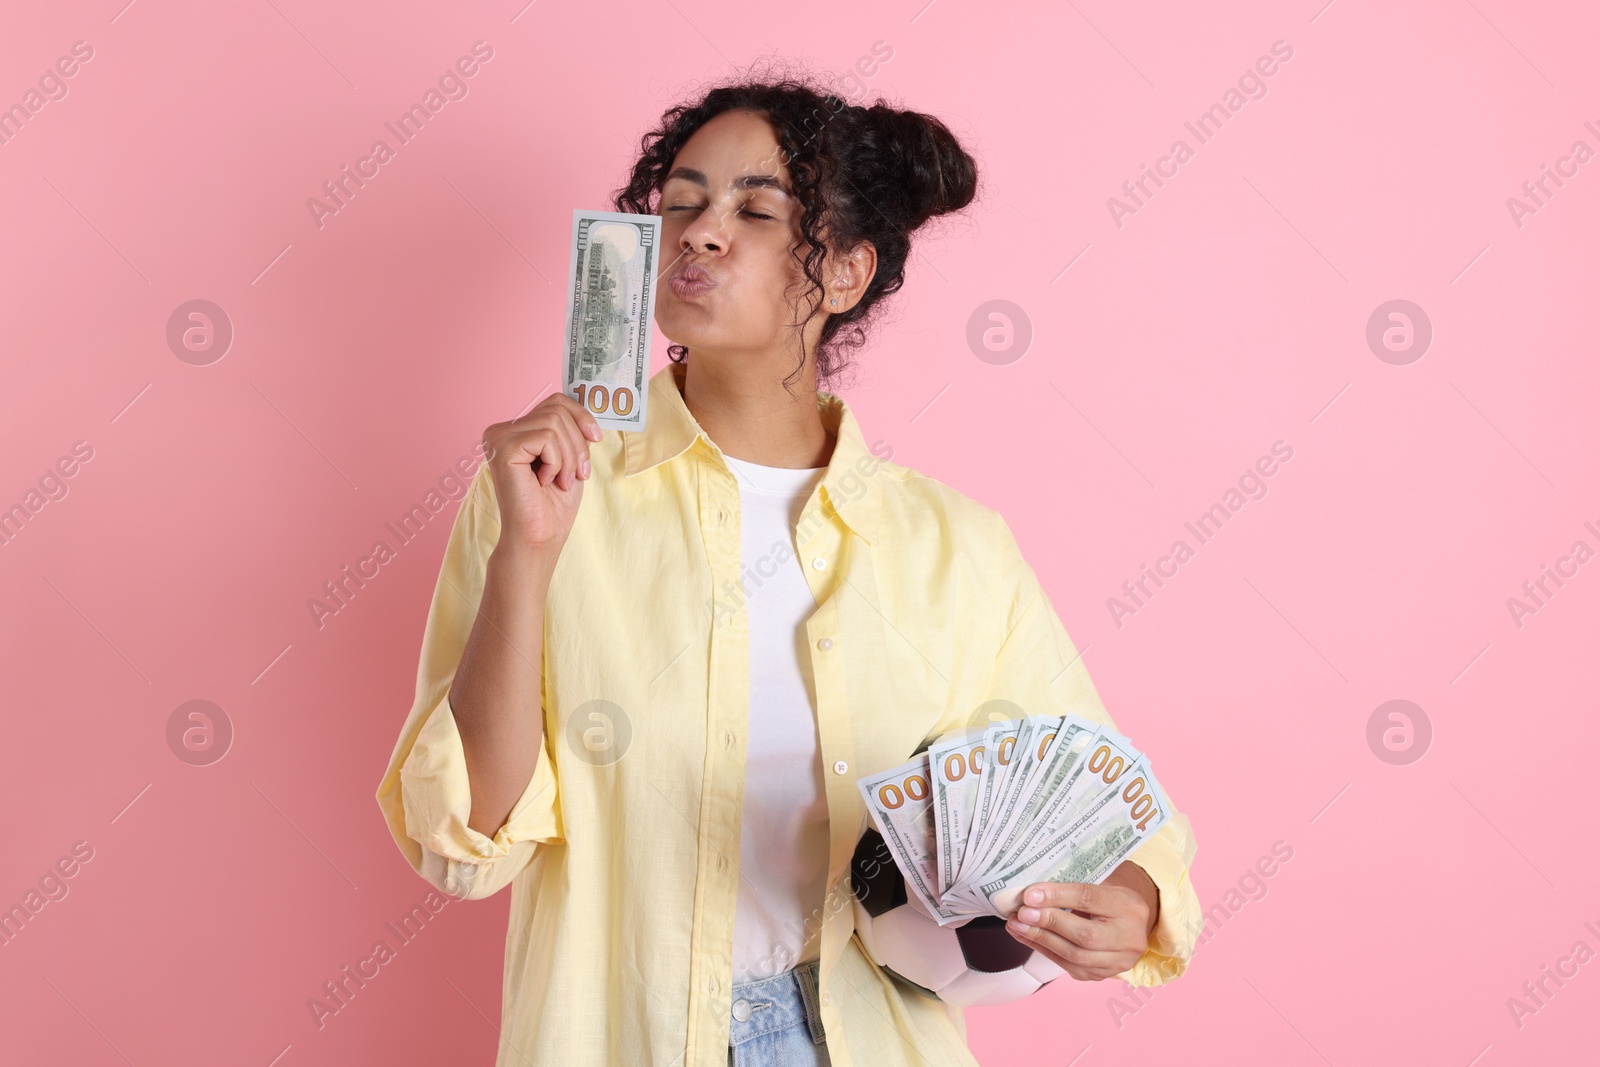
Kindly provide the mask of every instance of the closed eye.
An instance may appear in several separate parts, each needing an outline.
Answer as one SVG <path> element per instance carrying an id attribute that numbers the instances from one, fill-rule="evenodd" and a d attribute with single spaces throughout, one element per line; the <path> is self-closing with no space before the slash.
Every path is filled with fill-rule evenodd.
<path id="1" fill-rule="evenodd" d="M 667 213 L 683 211 L 698 211 L 702 209 L 697 206 L 693 205 L 676 205 L 666 208 Z M 753 211 L 745 210 L 740 214 L 763 220 L 773 220 L 774 216 Z"/>

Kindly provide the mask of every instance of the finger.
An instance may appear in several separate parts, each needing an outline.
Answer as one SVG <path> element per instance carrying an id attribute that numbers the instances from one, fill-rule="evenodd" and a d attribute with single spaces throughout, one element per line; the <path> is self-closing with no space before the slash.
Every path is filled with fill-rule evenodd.
<path id="1" fill-rule="evenodd" d="M 503 468 L 531 461 L 535 456 L 535 452 L 529 449 L 522 433 L 514 429 L 514 423 L 496 423 L 489 427 L 483 435 L 485 463 Z"/>
<path id="2" fill-rule="evenodd" d="M 566 426 L 567 420 L 558 404 L 536 412 L 538 418 L 530 424 L 526 432 L 549 435 L 554 441 L 560 458 L 555 462 L 550 476 L 541 478 L 541 484 L 563 489 L 569 489 L 578 471 L 577 444 L 574 433 Z M 542 456 L 535 468 L 536 473 L 542 474 L 545 464 L 552 462 Z"/>
<path id="3" fill-rule="evenodd" d="M 1040 882 L 1027 888 L 1020 899 L 1023 906 L 1062 908 L 1094 916 L 1115 917 L 1126 913 L 1128 904 L 1126 893 L 1137 897 L 1137 893 L 1122 886 L 1069 882 L 1056 883 Z"/>
<path id="4" fill-rule="evenodd" d="M 575 440 L 573 432 L 567 421 L 558 415 L 551 429 L 560 443 L 562 459 L 562 466 L 552 484 L 563 490 L 570 490 L 576 483 L 579 471 L 581 444 Z"/>
<path id="5" fill-rule="evenodd" d="M 534 473 L 538 484 L 543 487 L 549 487 L 568 465 L 560 435 L 558 431 L 545 427 L 520 433 L 513 438 L 512 445 L 517 462 L 530 462 L 536 459 L 540 462 Z"/>
<path id="6" fill-rule="evenodd" d="M 1130 953 L 1086 948 L 1049 930 L 1038 927 L 1030 927 L 1031 933 L 1016 929 L 1016 925 L 1013 921 L 1006 926 L 1016 939 L 1054 957 L 1060 965 L 1069 970 L 1074 968 L 1093 973 L 1094 977 L 1107 977 L 1122 972 L 1132 965 L 1128 960 Z M 1084 977 L 1075 973 L 1075 977 Z"/>
<path id="7" fill-rule="evenodd" d="M 1120 940 L 1117 927 L 1107 921 L 1079 916 L 1070 911 L 1052 907 L 1040 908 L 1022 907 L 1014 919 L 1024 924 L 1049 931 L 1089 950 L 1112 950 L 1129 946 L 1116 944 Z"/>
<path id="8" fill-rule="evenodd" d="M 558 420 L 562 414 L 570 416 L 574 423 L 579 437 L 592 442 L 600 441 L 603 431 L 598 421 L 576 398 L 564 393 L 555 393 L 543 400 L 517 422 L 520 429 L 524 423 L 527 428 Z"/>
<path id="9" fill-rule="evenodd" d="M 570 489 L 578 470 L 577 446 L 567 420 L 558 409 L 546 413 L 545 421 L 540 426 L 540 432 L 550 435 L 555 441 L 560 453 L 560 462 L 548 484 L 563 490 Z"/>
<path id="10" fill-rule="evenodd" d="M 589 477 L 588 447 L 592 440 L 598 440 L 603 432 L 597 421 L 573 398 L 565 394 L 553 394 L 526 417 L 529 429 L 548 429 L 560 434 L 566 465 L 556 484 L 563 489 L 570 489 L 577 479 Z"/>
<path id="11" fill-rule="evenodd" d="M 601 440 L 603 433 L 603 429 L 594 415 L 573 397 L 562 394 L 568 403 L 562 406 L 571 413 L 578 429 L 580 436 L 591 442 L 597 442 Z"/>
<path id="12" fill-rule="evenodd" d="M 588 477 L 589 468 L 589 450 L 590 442 L 584 438 L 580 414 L 563 410 L 555 413 L 554 423 L 561 434 L 572 463 L 567 487 L 569 488 L 573 479 Z"/>
<path id="13" fill-rule="evenodd" d="M 549 423 L 552 412 L 564 409 L 568 403 L 577 403 L 570 398 L 558 392 L 544 398 L 523 413 L 504 424 L 506 428 L 513 431 L 524 432 L 545 426 Z"/>

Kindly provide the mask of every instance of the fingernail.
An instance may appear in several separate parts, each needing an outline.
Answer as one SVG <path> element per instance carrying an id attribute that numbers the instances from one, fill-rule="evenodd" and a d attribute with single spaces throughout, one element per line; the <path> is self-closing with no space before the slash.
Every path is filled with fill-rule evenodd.
<path id="1" fill-rule="evenodd" d="M 1008 920 L 1007 924 L 1008 928 L 1018 933 L 1027 934 L 1031 933 L 1032 928 L 1026 924 L 1014 920 Z"/>
<path id="2" fill-rule="evenodd" d="M 596 425 L 589 428 L 586 432 L 586 436 L 593 441 L 600 441 L 602 434 L 602 429 Z"/>
<path id="3" fill-rule="evenodd" d="M 1027 891 L 1024 898 L 1028 903 L 1037 904 L 1042 903 L 1044 894 L 1042 890 L 1035 888 Z"/>
<path id="4" fill-rule="evenodd" d="M 1022 907 L 1017 913 L 1017 918 L 1023 922 L 1030 924 L 1037 923 L 1041 917 L 1040 913 L 1037 909 L 1030 907 Z"/>
<path id="5" fill-rule="evenodd" d="M 590 461 L 585 457 L 581 462 L 581 469 L 584 476 L 586 478 L 590 475 L 591 471 Z"/>

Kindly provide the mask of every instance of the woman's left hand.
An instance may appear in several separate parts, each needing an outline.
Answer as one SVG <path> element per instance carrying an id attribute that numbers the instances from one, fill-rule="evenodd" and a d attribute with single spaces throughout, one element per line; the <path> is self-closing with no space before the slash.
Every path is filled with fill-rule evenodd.
<path id="1" fill-rule="evenodd" d="M 1017 914 L 1006 923 L 1011 936 L 1046 956 L 1077 980 L 1094 981 L 1107 979 L 1130 969 L 1145 952 L 1159 913 L 1159 891 L 1140 866 L 1125 861 L 1099 884 L 1039 882 L 1025 890 Z"/>

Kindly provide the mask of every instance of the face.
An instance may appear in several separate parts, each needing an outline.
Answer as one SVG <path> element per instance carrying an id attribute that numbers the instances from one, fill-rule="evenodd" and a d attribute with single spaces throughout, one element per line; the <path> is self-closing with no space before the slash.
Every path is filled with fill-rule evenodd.
<path id="1" fill-rule="evenodd" d="M 798 335 L 794 325 L 817 296 L 801 305 L 799 298 L 807 287 L 801 267 L 790 251 L 803 246 L 800 229 L 801 205 L 790 193 L 790 177 L 773 130 L 765 119 L 748 111 L 725 112 L 704 124 L 679 150 L 664 184 L 657 212 L 664 218 L 661 282 L 657 297 L 656 320 L 664 336 L 697 352 L 797 352 Z"/>

